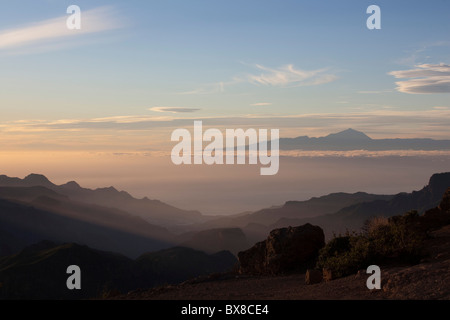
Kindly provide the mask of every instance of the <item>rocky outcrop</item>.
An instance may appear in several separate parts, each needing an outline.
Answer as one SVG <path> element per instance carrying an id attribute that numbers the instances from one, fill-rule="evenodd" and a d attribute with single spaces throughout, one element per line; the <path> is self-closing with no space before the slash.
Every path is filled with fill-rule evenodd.
<path id="1" fill-rule="evenodd" d="M 445 212 L 450 213 L 450 188 L 448 188 L 445 193 L 441 202 L 439 206 L 439 209 L 443 212 Z"/>
<path id="2" fill-rule="evenodd" d="M 266 273 L 265 267 L 266 255 L 266 243 L 264 240 L 263 242 L 259 242 L 249 249 L 238 253 L 238 257 L 240 266 L 239 272 L 241 273 L 258 274 L 262 274 Z"/>
<path id="3" fill-rule="evenodd" d="M 450 223 L 450 188 L 448 188 L 444 194 L 442 199 L 438 207 L 429 210 L 425 212 L 425 213 L 421 218 L 421 224 L 422 228 L 426 231 L 431 230 L 435 230 Z"/>
<path id="4" fill-rule="evenodd" d="M 277 229 L 271 231 L 269 237 L 264 241 L 258 243 L 248 250 L 239 253 L 238 256 L 240 264 L 240 272 L 247 274 L 280 274 L 298 271 L 305 271 L 309 266 L 313 265 L 319 250 L 325 245 L 324 232 L 320 227 L 306 224 L 302 226 Z"/>

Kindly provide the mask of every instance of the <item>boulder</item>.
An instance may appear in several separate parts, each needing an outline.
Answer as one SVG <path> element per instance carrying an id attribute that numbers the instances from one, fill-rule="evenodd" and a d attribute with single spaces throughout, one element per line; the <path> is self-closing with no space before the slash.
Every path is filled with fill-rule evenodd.
<path id="1" fill-rule="evenodd" d="M 305 283 L 308 285 L 316 284 L 322 282 L 323 278 L 323 276 L 322 271 L 314 269 L 308 269 L 305 276 Z"/>
<path id="2" fill-rule="evenodd" d="M 238 257 L 240 265 L 240 273 L 247 274 L 261 274 L 265 273 L 264 267 L 265 263 L 266 251 L 266 244 L 264 240 L 263 242 L 259 242 L 249 249 L 238 253 Z"/>
<path id="3" fill-rule="evenodd" d="M 438 207 L 429 210 L 425 212 L 425 213 L 421 218 L 420 225 L 421 223 L 422 230 L 426 231 L 433 230 L 437 229 L 443 226 L 450 224 L 450 187 L 444 194 L 442 199 Z"/>
<path id="4" fill-rule="evenodd" d="M 284 273 L 305 271 L 309 266 L 313 265 L 319 251 L 325 244 L 324 231 L 319 227 L 306 224 L 302 226 L 277 229 L 273 230 L 265 241 L 258 243 L 250 249 L 239 253 L 238 256 L 240 264 L 240 273 L 265 274 L 280 274 Z"/>

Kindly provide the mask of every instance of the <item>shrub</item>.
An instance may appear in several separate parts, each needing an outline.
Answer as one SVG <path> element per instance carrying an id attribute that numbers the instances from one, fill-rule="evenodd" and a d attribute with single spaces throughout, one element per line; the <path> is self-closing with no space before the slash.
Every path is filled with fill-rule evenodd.
<path id="1" fill-rule="evenodd" d="M 421 249 L 424 236 L 417 227 L 417 223 L 419 216 L 416 211 L 412 211 L 400 216 L 396 216 L 388 219 L 383 217 L 379 217 L 373 218 L 364 224 L 363 232 L 359 234 L 354 233 L 336 237 L 329 241 L 319 253 L 316 267 L 330 269 L 335 277 L 341 277 L 354 273 L 359 270 L 367 268 L 370 264 L 403 263 L 417 263 L 423 255 Z"/>
<path id="2" fill-rule="evenodd" d="M 316 267 L 319 268 L 326 268 L 332 270 L 333 276 L 338 278 L 353 273 L 367 265 L 367 259 L 369 255 L 369 244 L 366 238 L 359 235 L 347 235 L 333 238 L 319 253 L 319 255 Z"/>
<path id="3" fill-rule="evenodd" d="M 381 227 L 386 226 L 389 224 L 389 219 L 383 216 L 375 216 L 370 219 L 366 220 L 362 228 L 363 233 L 369 236 L 373 235 L 373 234 L 377 229 Z"/>
<path id="4" fill-rule="evenodd" d="M 371 232 L 368 236 L 371 242 L 373 258 L 383 262 L 389 262 L 390 259 L 393 262 L 400 262 L 415 263 L 419 261 L 422 255 L 421 248 L 425 235 L 418 227 L 419 216 L 417 211 L 410 211 L 403 215 L 390 218 L 387 225 L 380 225 Z"/>

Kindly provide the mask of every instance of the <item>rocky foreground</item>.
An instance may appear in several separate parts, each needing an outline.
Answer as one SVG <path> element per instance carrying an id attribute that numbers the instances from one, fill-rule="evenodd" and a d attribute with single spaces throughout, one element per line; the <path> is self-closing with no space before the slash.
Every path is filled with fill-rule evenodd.
<path id="1" fill-rule="evenodd" d="M 382 290 L 369 290 L 366 286 L 367 275 L 363 269 L 357 274 L 327 282 L 310 285 L 305 285 L 305 274 L 301 273 L 283 276 L 252 276 L 232 275 L 210 276 L 209 278 L 192 280 L 179 285 L 162 287 L 144 291 L 136 291 L 120 296 L 113 299 L 162 300 L 311 300 L 317 299 L 324 300 L 332 299 L 347 300 L 361 299 L 365 300 L 378 299 L 446 299 L 450 299 L 450 226 L 446 226 L 431 233 L 431 238 L 427 240 L 426 246 L 429 250 L 430 256 L 414 266 L 392 267 L 382 268 Z"/>
<path id="2" fill-rule="evenodd" d="M 425 241 L 421 244 L 422 258 L 419 263 L 412 265 L 400 265 L 394 259 L 389 266 L 381 265 L 381 289 L 369 290 L 366 283 L 369 276 L 365 270 L 360 270 L 355 274 L 335 279 L 328 272 L 319 272 L 320 277 L 312 282 L 312 274 L 319 271 L 308 271 L 308 278 L 304 272 L 310 266 L 310 262 L 324 244 L 324 237 L 322 229 L 308 224 L 298 227 L 273 230 L 265 241 L 258 243 L 248 250 L 239 253 L 240 269 L 234 273 L 209 275 L 209 277 L 187 281 L 181 284 L 131 292 L 127 294 L 114 297 L 114 299 L 159 300 L 297 300 L 329 299 L 350 300 L 361 299 L 365 300 L 380 299 L 436 300 L 441 299 L 450 300 L 450 187 L 438 207 L 427 211 L 423 216 L 406 215 L 416 223 L 407 225 L 419 232 L 426 232 Z M 402 237 L 402 241 L 408 241 L 415 238 Z"/>

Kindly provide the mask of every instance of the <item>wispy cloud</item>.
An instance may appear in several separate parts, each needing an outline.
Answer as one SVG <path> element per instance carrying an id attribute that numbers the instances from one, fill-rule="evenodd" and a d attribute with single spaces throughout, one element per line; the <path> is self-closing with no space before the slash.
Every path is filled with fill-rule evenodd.
<path id="1" fill-rule="evenodd" d="M 450 120 L 450 108 L 443 107 L 414 111 L 406 111 L 387 109 L 360 111 L 345 113 L 323 113 L 280 115 L 271 114 L 265 115 L 257 114 L 216 117 L 192 117 L 187 114 L 181 118 L 169 115 L 165 116 L 151 116 L 147 115 L 121 116 L 87 119 L 64 119 L 55 121 L 35 120 L 25 120 L 0 123 L 0 131 L 3 135 L 34 132 L 45 134 L 61 131 L 100 134 L 107 131 L 116 134 L 121 130 L 136 131 L 137 135 L 145 131 L 150 131 L 158 129 L 180 127 L 191 127 L 194 120 L 203 120 L 205 126 L 211 126 L 219 128 L 237 128 L 241 127 L 268 128 L 274 128 L 274 122 L 277 128 L 282 129 L 283 136 L 314 135 L 320 135 L 339 131 L 346 128 L 352 127 L 370 134 L 374 133 L 386 137 L 392 134 L 401 137 L 407 137 L 415 132 L 420 132 L 428 137 L 439 138 L 448 138 L 450 131 L 448 124 Z"/>
<path id="2" fill-rule="evenodd" d="M 272 103 L 266 102 L 260 102 L 258 103 L 254 103 L 250 105 L 252 106 L 268 106 L 272 105 Z"/>
<path id="3" fill-rule="evenodd" d="M 402 79 L 411 78 L 408 80 L 400 81 L 396 82 L 397 87 L 396 89 L 400 92 L 414 94 L 450 93 L 450 65 L 440 63 L 442 64 L 423 64 L 415 66 L 415 69 L 396 71 L 388 73 L 396 78 Z"/>
<path id="4" fill-rule="evenodd" d="M 397 63 L 408 66 L 412 66 L 416 65 L 421 61 L 425 61 L 430 59 L 432 53 L 436 48 L 445 47 L 450 47 L 450 41 L 434 41 L 436 42 L 427 43 L 423 44 L 417 48 L 412 50 L 408 52 L 409 55 L 396 61 Z"/>
<path id="5" fill-rule="evenodd" d="M 17 28 L 0 31 L 0 51 L 8 51 L 24 47 L 29 48 L 44 45 L 49 46 L 54 49 L 66 42 L 68 39 L 72 39 L 81 35 L 93 34 L 116 29 L 123 27 L 123 23 L 119 20 L 113 7 L 108 6 L 104 6 L 93 9 L 82 11 L 81 15 L 82 23 L 80 30 L 69 30 L 65 24 L 69 15 L 62 16 L 57 18 L 41 21 L 30 25 Z"/>
<path id="6" fill-rule="evenodd" d="M 149 109 L 150 111 L 161 112 L 180 113 L 192 113 L 200 110 L 202 109 L 197 108 L 193 108 L 175 107 L 154 107 Z"/>
<path id="7" fill-rule="evenodd" d="M 295 137 L 307 135 L 311 137 L 318 137 L 341 131 L 348 128 L 354 128 L 367 134 L 373 138 L 423 138 L 446 139 L 450 136 L 450 109 L 438 108 L 424 110 L 408 111 L 379 109 L 379 110 L 356 111 L 347 113 L 320 113 L 283 115 L 271 114 L 245 114 L 232 116 L 214 117 L 195 117 L 187 112 L 184 116 L 162 113 L 158 116 L 144 115 L 128 115 L 99 118 L 48 120 L 27 120 L 0 122 L 0 140 L 3 150 L 69 150 L 73 151 L 86 150 L 98 152 L 110 151 L 117 152 L 146 150 L 150 148 L 157 150 L 169 150 L 173 145 L 169 143 L 170 132 L 177 128 L 184 128 L 191 129 L 195 120 L 202 120 L 205 128 L 216 128 L 223 130 L 230 128 L 275 128 L 280 129 L 280 137 Z"/>
<path id="8" fill-rule="evenodd" d="M 252 68 L 260 71 L 260 74 L 247 74 L 234 76 L 231 80 L 212 83 L 201 86 L 196 89 L 179 93 L 180 94 L 189 95 L 212 94 L 216 94 L 225 92 L 226 88 L 240 84 L 247 83 L 260 86 L 269 86 L 285 88 L 319 85 L 335 81 L 339 78 L 330 72 L 327 68 L 308 71 L 297 69 L 291 64 L 283 66 L 277 69 L 270 68 L 257 64 L 255 65 L 251 65 Z"/>
<path id="9" fill-rule="evenodd" d="M 297 69 L 292 65 L 286 65 L 276 69 L 269 68 L 258 64 L 256 68 L 262 72 L 259 74 L 250 74 L 246 76 L 247 81 L 253 84 L 266 86 L 289 87 L 307 86 L 325 84 L 336 80 L 337 76 L 328 72 L 328 69 L 322 69 L 306 71 L 306 70 Z"/>

